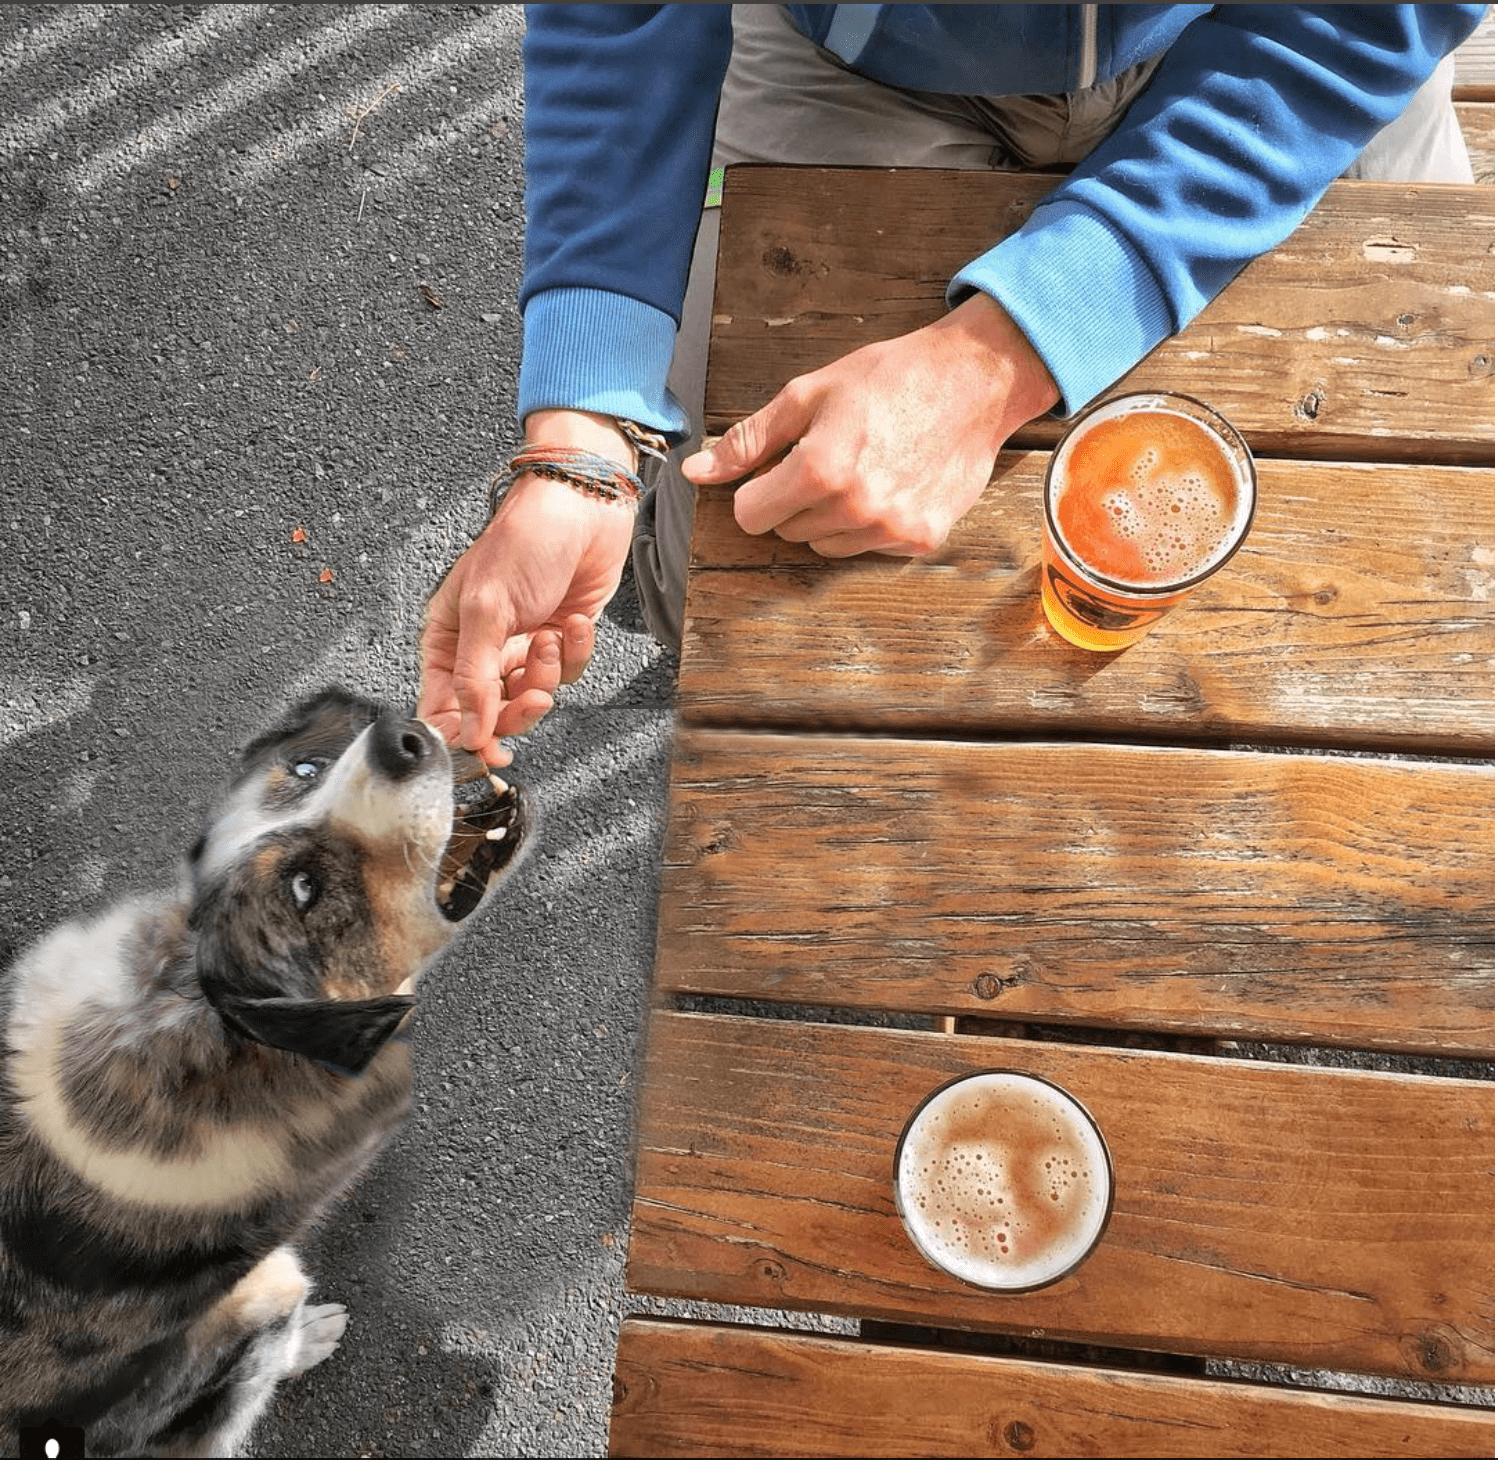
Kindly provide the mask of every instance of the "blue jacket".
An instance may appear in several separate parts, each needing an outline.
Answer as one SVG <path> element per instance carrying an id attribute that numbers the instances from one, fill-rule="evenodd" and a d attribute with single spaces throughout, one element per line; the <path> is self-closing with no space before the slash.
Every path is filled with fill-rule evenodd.
<path id="1" fill-rule="evenodd" d="M 1486 6 L 1432 5 L 1133 5 L 791 5 L 788 10 L 803 33 L 873 79 L 920 90 L 991 95 L 1078 90 L 1156 54 L 1165 58 L 1122 125 L 1051 192 L 1021 229 L 961 269 L 947 289 L 950 304 L 979 289 L 998 300 L 1027 334 L 1056 380 L 1067 412 L 1076 411 L 1189 321 L 1250 261 L 1287 237 L 1380 128 L 1395 119 L 1441 59 L 1477 27 Z M 718 94 L 731 50 L 730 6 L 529 5 L 524 46 L 527 237 L 520 301 L 525 321 L 518 413 L 560 405 L 628 417 L 681 438 L 690 424 L 664 387 L 708 171 Z"/>

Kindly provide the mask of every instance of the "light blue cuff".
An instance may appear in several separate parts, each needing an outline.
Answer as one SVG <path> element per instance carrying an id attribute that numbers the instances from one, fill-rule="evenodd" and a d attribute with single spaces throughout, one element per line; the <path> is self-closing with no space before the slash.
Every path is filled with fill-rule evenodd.
<path id="1" fill-rule="evenodd" d="M 1042 358 L 1061 392 L 1063 411 L 1072 415 L 1116 381 L 1179 327 L 1156 277 L 1135 249 L 1107 220 L 1084 204 L 1064 200 L 1040 205 L 1020 230 L 962 269 L 948 285 L 947 302 L 953 306 L 974 289 L 990 295 L 1008 312 Z"/>
<path id="2" fill-rule="evenodd" d="M 517 410 L 519 421 L 535 410 L 565 408 L 623 417 L 666 434 L 673 444 L 688 437 L 691 428 L 687 413 L 664 386 L 674 352 L 677 327 L 671 316 L 643 302 L 604 290 L 570 286 L 544 291 L 531 297 L 525 305 Z"/>

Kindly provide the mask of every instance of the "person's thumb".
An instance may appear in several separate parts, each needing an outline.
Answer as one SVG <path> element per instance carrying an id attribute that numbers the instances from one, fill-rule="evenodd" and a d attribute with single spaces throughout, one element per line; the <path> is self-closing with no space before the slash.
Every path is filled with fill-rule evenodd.
<path id="1" fill-rule="evenodd" d="M 701 486 L 736 481 L 780 455 L 799 439 L 810 418 L 809 406 L 787 387 L 758 412 L 735 423 L 718 441 L 686 458 L 681 465 L 682 475 Z"/>

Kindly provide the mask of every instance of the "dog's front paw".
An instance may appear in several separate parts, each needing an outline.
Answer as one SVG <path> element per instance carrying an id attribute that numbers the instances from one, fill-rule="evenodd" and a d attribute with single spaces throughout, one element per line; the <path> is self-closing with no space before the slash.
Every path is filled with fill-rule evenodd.
<path id="1" fill-rule="evenodd" d="M 288 1375 L 301 1374 L 325 1359 L 336 1349 L 345 1331 L 348 1316 L 346 1306 L 339 1304 L 304 1307 L 295 1320 L 293 1335 L 294 1345 Z"/>

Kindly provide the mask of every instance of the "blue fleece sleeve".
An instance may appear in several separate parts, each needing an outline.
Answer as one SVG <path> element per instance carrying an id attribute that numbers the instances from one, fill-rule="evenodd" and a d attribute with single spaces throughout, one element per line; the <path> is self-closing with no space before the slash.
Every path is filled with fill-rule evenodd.
<path id="1" fill-rule="evenodd" d="M 1019 231 L 960 271 L 947 291 L 952 303 L 979 289 L 1001 302 L 1035 346 L 1061 389 L 1065 411 L 1075 412 L 1188 322 L 1250 261 L 1286 239 L 1378 130 L 1396 118 L 1442 58 L 1472 32 L 1487 7 L 1419 4 L 1355 6 L 1220 6 L 1186 26 L 1123 123 L 1039 207 Z"/>
<path id="2" fill-rule="evenodd" d="M 525 101 L 526 249 L 520 300 L 524 321 L 518 414 L 548 407 L 569 407 L 628 417 L 678 438 L 689 430 L 686 415 L 664 388 L 704 196 L 719 94 L 732 46 L 730 7 L 725 5 L 528 5 L 524 45 Z"/>

